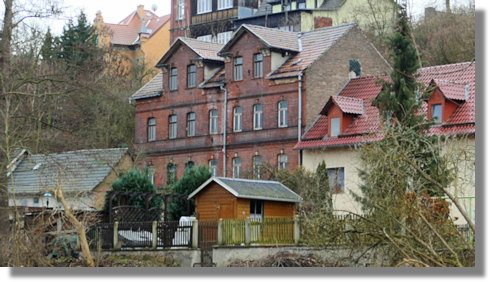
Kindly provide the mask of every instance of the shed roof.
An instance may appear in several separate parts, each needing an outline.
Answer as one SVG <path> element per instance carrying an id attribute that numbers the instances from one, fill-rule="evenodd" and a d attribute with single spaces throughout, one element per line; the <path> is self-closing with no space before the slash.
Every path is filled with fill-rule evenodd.
<path id="1" fill-rule="evenodd" d="M 254 180 L 219 177 L 212 177 L 190 194 L 188 198 L 191 199 L 207 186 L 210 182 L 216 182 L 225 189 L 236 197 L 239 198 L 288 202 L 301 202 L 302 198 L 283 184 L 276 181 Z"/>
<path id="2" fill-rule="evenodd" d="M 27 155 L 12 173 L 8 182 L 9 193 L 40 193 L 45 190 L 54 188 L 58 183 L 61 184 L 65 192 L 88 192 L 95 188 L 103 181 L 122 159 L 124 155 L 128 153 L 128 148 L 116 148 L 112 149 L 102 149 L 82 150 L 51 154 L 47 155 Z"/>

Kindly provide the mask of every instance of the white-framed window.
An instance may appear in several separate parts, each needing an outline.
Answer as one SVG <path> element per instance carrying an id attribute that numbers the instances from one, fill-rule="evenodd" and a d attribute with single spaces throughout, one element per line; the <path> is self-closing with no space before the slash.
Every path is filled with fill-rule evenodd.
<path id="1" fill-rule="evenodd" d="M 208 42 L 213 42 L 213 37 L 210 33 L 209 35 L 205 35 L 196 37 L 197 40 Z"/>
<path id="2" fill-rule="evenodd" d="M 209 165 L 209 169 L 213 177 L 214 176 L 218 176 L 218 161 L 213 159 L 211 161 L 210 159 L 208 163 Z"/>
<path id="3" fill-rule="evenodd" d="M 237 158 L 233 158 L 232 161 L 233 168 L 232 175 L 233 178 L 237 178 L 240 177 L 241 170 L 242 166 L 242 162 L 240 158 L 236 157 Z"/>
<path id="4" fill-rule="evenodd" d="M 262 162 L 263 161 L 262 156 L 258 155 L 257 155 L 253 157 L 252 162 L 253 177 L 256 179 L 260 179 L 261 178 L 261 174 Z"/>
<path id="5" fill-rule="evenodd" d="M 212 10 L 212 1 L 210 0 L 197 0 L 197 14 L 201 14 L 211 12 Z"/>
<path id="6" fill-rule="evenodd" d="M 196 87 L 196 65 L 192 64 L 187 67 L 187 86 L 188 88 L 192 88 Z"/>
<path id="7" fill-rule="evenodd" d="M 178 0 L 177 11 L 177 20 L 183 20 L 185 15 L 185 0 Z"/>
<path id="8" fill-rule="evenodd" d="M 218 10 L 229 9 L 229 8 L 233 8 L 233 0 L 218 0 Z"/>
<path id="9" fill-rule="evenodd" d="M 263 107 L 261 104 L 257 104 L 253 106 L 253 129 L 255 130 L 259 130 L 263 129 Z"/>
<path id="10" fill-rule="evenodd" d="M 431 113 L 432 119 L 433 119 L 435 123 L 442 123 L 442 104 L 432 104 L 431 107 Z"/>
<path id="11" fill-rule="evenodd" d="M 242 130 L 242 115 L 243 111 L 242 107 L 238 107 L 240 106 L 233 108 L 233 113 L 234 117 L 233 122 L 233 131 L 236 132 L 241 132 Z"/>
<path id="12" fill-rule="evenodd" d="M 280 154 L 277 156 L 278 164 L 278 170 L 287 169 L 288 165 L 288 158 L 287 154 Z"/>
<path id="13" fill-rule="evenodd" d="M 278 104 L 278 127 L 288 127 L 288 102 L 286 101 L 280 101 Z"/>
<path id="14" fill-rule="evenodd" d="M 171 68 L 170 72 L 169 81 L 169 90 L 173 91 L 178 89 L 178 73 L 177 68 L 173 67 L 175 68 Z"/>
<path id="15" fill-rule="evenodd" d="M 209 133 L 212 134 L 217 134 L 218 132 L 218 110 L 214 109 L 213 109 L 209 111 Z"/>
<path id="16" fill-rule="evenodd" d="M 175 139 L 177 136 L 177 115 L 170 115 L 169 118 L 169 139 Z"/>
<path id="17" fill-rule="evenodd" d="M 234 66 L 233 71 L 234 77 L 234 81 L 239 81 L 243 80 L 243 57 L 235 57 L 234 60 Z"/>
<path id="18" fill-rule="evenodd" d="M 298 0 L 296 6 L 297 9 L 306 9 L 306 0 Z"/>
<path id="19" fill-rule="evenodd" d="M 155 141 L 156 139 L 156 119 L 154 118 L 149 118 L 147 122 L 147 141 L 150 142 Z"/>
<path id="20" fill-rule="evenodd" d="M 155 170 L 153 166 L 147 166 L 146 170 L 147 176 L 151 183 L 152 184 L 154 185 L 155 175 Z"/>
<path id="21" fill-rule="evenodd" d="M 195 136 L 195 125 L 196 117 L 194 112 L 191 112 L 187 114 L 187 129 L 186 127 L 187 132 L 187 136 L 190 137 Z"/>
<path id="22" fill-rule="evenodd" d="M 337 137 L 340 133 L 340 118 L 331 118 L 330 121 L 330 136 L 333 137 Z"/>
<path id="23" fill-rule="evenodd" d="M 263 77 L 263 55 L 260 53 L 256 54 L 254 54 L 254 78 L 259 78 Z"/>
<path id="24" fill-rule="evenodd" d="M 335 168 L 328 168 L 327 171 L 329 179 L 329 186 L 331 191 L 336 193 L 345 191 L 344 190 L 344 167 L 339 167 Z"/>
<path id="25" fill-rule="evenodd" d="M 233 32 L 234 31 L 229 31 L 227 32 L 218 33 L 217 36 L 217 43 L 224 44 L 225 44 L 232 38 Z"/>

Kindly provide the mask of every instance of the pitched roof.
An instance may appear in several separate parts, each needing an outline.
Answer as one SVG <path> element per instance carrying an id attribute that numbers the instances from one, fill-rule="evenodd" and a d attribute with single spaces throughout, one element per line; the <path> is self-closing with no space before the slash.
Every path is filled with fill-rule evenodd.
<path id="1" fill-rule="evenodd" d="M 319 8 L 322 9 L 329 10 L 333 10 L 335 11 L 342 7 L 346 0 L 325 0 Z"/>
<path id="2" fill-rule="evenodd" d="M 285 50 L 296 52 L 300 51 L 300 48 L 297 36 L 297 33 L 293 32 L 286 31 L 260 26 L 247 24 L 243 24 L 235 33 L 231 40 L 226 43 L 220 52 L 221 54 L 224 53 L 237 42 L 241 35 L 247 31 L 253 34 L 265 44 L 269 48 Z"/>
<path id="3" fill-rule="evenodd" d="M 289 202 L 301 202 L 302 198 L 294 192 L 281 183 L 276 181 L 254 180 L 219 177 L 212 177 L 189 195 L 189 199 L 193 198 L 196 195 L 210 183 L 214 181 L 236 197 L 239 198 L 266 200 Z"/>
<path id="4" fill-rule="evenodd" d="M 121 160 L 128 150 L 127 148 L 115 148 L 113 149 L 98 149 L 74 151 L 45 155 L 29 155 L 20 163 L 12 173 L 8 182 L 8 188 L 10 193 L 39 193 L 55 187 L 57 183 L 62 185 L 63 191 L 68 192 L 87 192 L 93 189 L 106 178 L 112 170 Z"/>
<path id="5" fill-rule="evenodd" d="M 369 76 L 351 79 L 340 92 L 338 97 L 344 97 L 362 99 L 364 102 L 364 113 L 355 118 L 354 120 L 339 137 L 327 137 L 328 127 L 327 117 L 322 114 L 304 135 L 301 141 L 296 144 L 295 149 L 302 149 L 351 145 L 375 141 L 380 139 L 384 136 L 379 132 L 380 122 L 379 110 L 372 103 L 381 90 L 381 85 L 377 84 L 378 77 Z M 452 97 L 462 97 L 467 92 L 468 99 L 457 108 L 444 124 L 433 126 L 429 129 L 429 135 L 471 134 L 475 132 L 475 66 L 474 62 L 466 62 L 462 63 L 430 67 L 419 69 L 417 80 L 421 83 L 428 85 L 433 81 L 443 80 L 449 82 Z M 427 105 L 424 101 L 421 111 L 427 112 Z M 455 86 L 453 85 L 465 85 L 465 87 Z M 389 77 L 380 77 L 386 80 Z"/>
<path id="6" fill-rule="evenodd" d="M 297 35 L 297 39 L 299 46 L 299 52 L 286 61 L 283 65 L 269 75 L 268 78 L 272 79 L 276 78 L 296 76 L 306 69 L 322 55 L 330 49 L 333 45 L 356 25 L 355 23 L 350 23 L 341 25 L 316 29 L 311 31 L 299 33 L 292 33 Z"/>
<path id="7" fill-rule="evenodd" d="M 191 38 L 179 37 L 174 42 L 169 49 L 159 61 L 157 64 L 157 67 L 163 65 L 173 54 L 181 45 L 184 45 L 191 49 L 197 56 L 205 60 L 219 61 L 221 62 L 225 60 L 222 57 L 218 56 L 218 52 L 223 48 L 223 45 L 218 43 L 208 42 Z"/>
<path id="8" fill-rule="evenodd" d="M 158 74 L 138 90 L 130 97 L 130 100 L 134 100 L 148 98 L 161 96 L 163 91 L 163 85 L 162 81 L 163 77 L 163 73 L 159 72 Z"/>
<path id="9" fill-rule="evenodd" d="M 455 100 L 459 100 L 463 101 L 468 99 L 469 92 L 468 89 L 469 85 L 467 84 L 457 83 L 450 81 L 442 80 L 438 79 L 434 79 L 431 83 L 432 84 L 439 88 L 444 96 L 448 99 Z"/>
<path id="10" fill-rule="evenodd" d="M 330 107 L 334 105 L 338 106 L 340 110 L 344 113 L 351 114 L 359 114 L 357 115 L 363 114 L 364 110 L 364 102 L 363 100 L 359 98 L 355 98 L 344 96 L 330 96 L 329 100 L 321 112 L 321 114 L 322 114 L 326 115 Z"/>
<path id="11" fill-rule="evenodd" d="M 136 11 L 134 11 L 123 20 L 116 24 L 111 24 L 107 23 L 105 24 L 109 31 L 111 36 L 111 44 L 118 45 L 134 45 L 139 43 L 139 34 L 142 30 L 142 21 L 139 17 Z M 159 17 L 151 11 L 145 9 L 145 16 L 144 20 L 145 26 L 143 29 L 148 33 L 143 35 L 147 37 L 152 37 L 163 25 L 169 21 L 170 15 Z"/>

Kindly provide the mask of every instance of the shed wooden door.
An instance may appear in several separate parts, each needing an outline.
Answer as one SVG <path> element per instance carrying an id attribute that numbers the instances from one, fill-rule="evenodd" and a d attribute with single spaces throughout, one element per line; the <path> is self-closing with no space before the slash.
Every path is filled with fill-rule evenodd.
<path id="1" fill-rule="evenodd" d="M 230 219 L 235 217 L 234 208 L 234 201 L 230 200 L 219 200 L 218 203 L 218 219 Z"/>

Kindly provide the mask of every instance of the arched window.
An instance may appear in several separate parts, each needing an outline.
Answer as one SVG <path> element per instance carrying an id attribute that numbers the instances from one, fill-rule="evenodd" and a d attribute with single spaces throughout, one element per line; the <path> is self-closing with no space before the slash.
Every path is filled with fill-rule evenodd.
<path id="1" fill-rule="evenodd" d="M 169 163 L 167 166 L 167 185 L 169 185 L 175 183 L 177 179 L 177 165 L 174 163 Z"/>
<path id="2" fill-rule="evenodd" d="M 240 158 L 236 157 L 237 158 L 233 158 L 232 161 L 233 168 L 232 175 L 233 178 L 239 178 L 240 176 L 242 166 L 242 162 Z"/>
<path id="3" fill-rule="evenodd" d="M 280 101 L 278 104 L 278 127 L 288 127 L 288 102 L 286 101 Z"/>
<path id="4" fill-rule="evenodd" d="M 217 134 L 218 132 L 218 110 L 214 109 L 209 111 L 209 133 L 212 134 Z"/>
<path id="5" fill-rule="evenodd" d="M 190 137 L 195 136 L 195 121 L 196 117 L 194 112 L 191 112 L 187 114 L 187 126 L 186 130 L 187 132 L 187 136 Z"/>
<path id="6" fill-rule="evenodd" d="M 263 107 L 261 104 L 257 104 L 253 106 L 253 129 L 255 130 L 259 130 L 263 129 Z"/>
<path id="7" fill-rule="evenodd" d="M 175 139 L 177 136 L 177 115 L 170 115 L 169 118 L 169 139 Z"/>
<path id="8" fill-rule="evenodd" d="M 156 119 L 154 118 L 149 118 L 147 122 L 147 140 L 148 142 L 155 141 L 156 139 Z"/>
<path id="9" fill-rule="evenodd" d="M 233 109 L 234 118 L 233 121 L 233 131 L 236 132 L 241 132 L 242 130 L 242 114 L 243 110 L 241 106 L 240 108 L 239 106 Z"/>
<path id="10" fill-rule="evenodd" d="M 262 156 L 258 155 L 257 155 L 253 157 L 252 162 L 253 177 L 256 179 L 260 179 L 261 178 L 261 174 L 262 162 L 263 161 Z"/>

